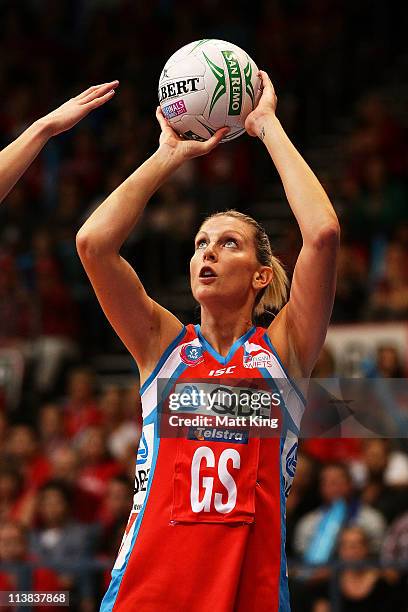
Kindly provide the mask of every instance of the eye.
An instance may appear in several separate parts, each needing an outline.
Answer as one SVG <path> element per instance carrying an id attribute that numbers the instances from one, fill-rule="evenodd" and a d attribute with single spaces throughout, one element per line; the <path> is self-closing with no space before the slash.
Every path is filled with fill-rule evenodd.
<path id="1" fill-rule="evenodd" d="M 232 246 L 235 247 L 239 246 L 238 245 L 237 241 L 233 238 L 227 238 L 224 243 L 224 247 L 225 246 L 229 248 Z"/>
<path id="2" fill-rule="evenodd" d="M 201 239 L 197 241 L 196 246 L 196 250 L 205 248 L 206 244 L 207 244 L 205 239 Z"/>

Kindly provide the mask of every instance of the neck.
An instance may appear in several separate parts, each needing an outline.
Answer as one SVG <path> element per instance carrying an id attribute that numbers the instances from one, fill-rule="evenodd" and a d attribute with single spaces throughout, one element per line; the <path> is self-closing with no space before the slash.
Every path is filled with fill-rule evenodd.
<path id="1" fill-rule="evenodd" d="M 210 311 L 203 306 L 201 307 L 201 333 L 216 351 L 222 356 L 226 356 L 234 342 L 248 331 L 254 325 L 249 312 L 238 313 L 233 310 L 218 312 Z"/>

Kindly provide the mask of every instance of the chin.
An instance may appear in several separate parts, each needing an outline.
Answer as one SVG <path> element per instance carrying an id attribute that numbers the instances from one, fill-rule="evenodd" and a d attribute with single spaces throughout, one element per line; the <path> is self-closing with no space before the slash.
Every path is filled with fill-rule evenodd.
<path id="1" fill-rule="evenodd" d="M 215 301 L 220 302 L 224 302 L 229 300 L 228 296 L 221 290 L 211 286 L 200 286 L 193 292 L 193 296 L 195 300 L 204 306 L 208 303 L 212 303 Z"/>

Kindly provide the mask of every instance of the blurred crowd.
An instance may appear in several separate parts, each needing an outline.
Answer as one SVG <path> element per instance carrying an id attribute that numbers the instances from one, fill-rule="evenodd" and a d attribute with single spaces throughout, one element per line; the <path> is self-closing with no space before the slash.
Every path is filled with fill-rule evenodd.
<path id="1" fill-rule="evenodd" d="M 13 564 L 29 561 L 65 565 L 60 573 L 49 570 L 33 577 L 36 590 L 71 590 L 73 609 L 94 610 L 95 597 L 108 585 L 109 572 L 101 570 L 98 575 L 88 574 L 78 563 L 93 560 L 107 561 L 111 566 L 119 547 L 131 506 L 134 487 L 135 457 L 140 434 L 140 401 L 136 383 L 127 389 L 112 385 L 97 393 L 94 374 L 89 369 L 77 368 L 70 373 L 65 397 L 59 401 L 44 403 L 40 408 L 33 424 L 25 422 L 12 423 L 5 412 L 0 412 L 0 562 Z M 12 589 L 13 579 L 0 569 L 0 585 L 4 584 L 4 590 Z"/>
<path id="2" fill-rule="evenodd" d="M 132 385 L 100 384 L 91 365 L 98 354 L 125 352 L 106 322 L 83 272 L 75 248 L 75 232 L 94 208 L 156 148 L 159 131 L 154 119 L 158 77 L 166 58 L 184 43 L 205 37 L 228 39 L 242 46 L 272 77 L 278 96 L 278 115 L 299 148 L 318 157 L 321 138 L 330 133 L 334 146 L 332 168 L 316 169 L 339 214 L 342 232 L 333 323 L 408 320 L 408 157 L 406 116 L 398 109 L 406 107 L 406 89 L 390 101 L 389 95 L 403 65 L 408 10 L 404 4 L 313 0 L 267 0 L 251 2 L 223 0 L 133 2 L 129 0 L 27 0 L 18 3 L 0 0 L 1 70 L 0 146 L 5 146 L 36 118 L 91 84 L 117 78 L 122 82 L 115 98 L 72 131 L 52 140 L 0 208 L 0 563 L 39 562 L 32 578 L 35 590 L 70 590 L 77 609 L 93 610 L 110 577 L 106 569 L 91 575 L 76 569 L 79 561 L 97 560 L 109 566 L 116 555 L 132 502 L 135 456 L 141 425 L 137 377 Z M 298 472 L 288 500 L 288 556 L 313 567 L 291 571 L 296 611 L 330 612 L 331 569 L 314 569 L 312 561 L 330 559 L 358 564 L 339 573 L 343 610 L 379 610 L 384 600 L 397 612 L 406 586 L 402 570 L 358 566 L 363 561 L 408 562 L 408 463 L 406 450 L 399 442 L 378 439 L 368 441 L 304 442 L 298 457 Z M 189 297 L 172 301 L 180 286 L 184 291 L 194 230 L 205 214 L 231 207 L 249 213 L 276 192 L 278 178 L 259 143 L 245 136 L 181 168 L 152 199 L 142 221 L 123 249 L 124 256 L 136 267 L 149 293 L 162 299 L 185 323 L 195 318 L 194 304 Z M 284 231 L 277 252 L 291 275 L 301 243 L 294 219 Z M 375 374 L 400 378 L 406 369 L 391 345 L 378 349 Z M 316 526 L 331 518 L 328 508 L 341 517 L 326 544 L 325 556 L 316 544 Z M 324 351 L 315 375 L 333 376 L 333 356 Z M 0 590 L 13 588 L 13 573 L 0 568 Z"/>

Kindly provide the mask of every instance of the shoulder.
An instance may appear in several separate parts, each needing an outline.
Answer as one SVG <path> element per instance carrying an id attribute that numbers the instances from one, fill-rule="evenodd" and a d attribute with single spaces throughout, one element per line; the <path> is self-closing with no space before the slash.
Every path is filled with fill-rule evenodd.
<path id="1" fill-rule="evenodd" d="M 377 510 L 365 504 L 362 504 L 358 516 L 358 522 L 362 525 L 370 523 L 371 525 L 375 525 L 379 528 L 385 528 L 385 520 L 382 514 Z"/>
<path id="2" fill-rule="evenodd" d="M 323 515 L 323 508 L 318 508 L 309 512 L 299 519 L 299 521 L 297 524 L 297 529 L 306 531 L 314 527 L 315 524 L 317 524 Z"/>
<path id="3" fill-rule="evenodd" d="M 274 347 L 285 369 L 292 378 L 309 378 L 309 373 L 304 372 L 302 368 L 294 347 L 290 339 L 290 335 L 288 327 L 286 305 L 276 316 L 271 324 L 265 331 L 270 341 Z"/>
<path id="4" fill-rule="evenodd" d="M 140 379 L 140 392 L 142 393 L 154 378 L 161 370 L 178 346 L 195 340 L 197 335 L 193 324 L 184 325 L 180 324 L 180 327 L 175 327 L 168 333 L 163 334 L 159 345 L 154 352 L 152 358 L 148 360 L 145 367 L 139 367 Z"/>

